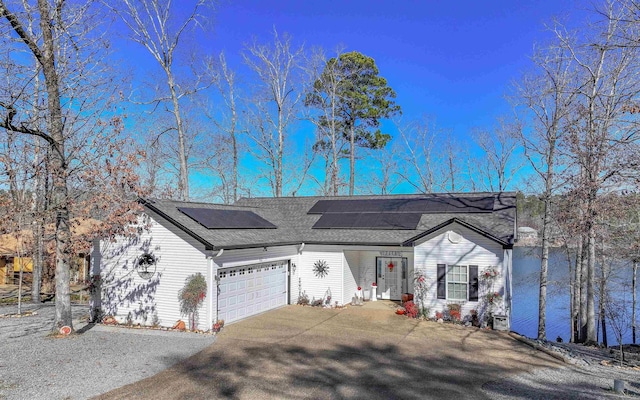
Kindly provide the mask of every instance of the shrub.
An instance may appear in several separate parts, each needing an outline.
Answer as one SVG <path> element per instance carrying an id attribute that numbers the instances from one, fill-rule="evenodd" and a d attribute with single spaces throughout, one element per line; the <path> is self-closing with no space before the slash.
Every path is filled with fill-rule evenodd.
<path id="1" fill-rule="evenodd" d="M 448 304 L 448 305 L 449 317 L 450 315 L 452 321 L 456 322 L 460 321 L 461 317 L 461 306 L 462 305 L 453 303 L 454 304 Z"/>
<path id="2" fill-rule="evenodd" d="M 192 330 L 196 330 L 196 323 L 198 315 L 198 309 L 202 303 L 206 295 L 207 285 L 205 277 L 201 273 L 197 273 L 190 276 L 186 279 L 185 285 L 179 292 L 180 310 L 183 315 L 187 315 L 191 322 L 190 326 Z"/>
<path id="3" fill-rule="evenodd" d="M 411 318 L 417 318 L 419 311 L 418 307 L 417 307 L 413 301 L 409 301 L 404 303 L 404 307 L 406 311 L 406 315 Z"/>
<path id="4" fill-rule="evenodd" d="M 299 297 L 297 303 L 299 305 L 309 305 L 310 301 L 308 296 L 307 294 L 303 292 Z"/>

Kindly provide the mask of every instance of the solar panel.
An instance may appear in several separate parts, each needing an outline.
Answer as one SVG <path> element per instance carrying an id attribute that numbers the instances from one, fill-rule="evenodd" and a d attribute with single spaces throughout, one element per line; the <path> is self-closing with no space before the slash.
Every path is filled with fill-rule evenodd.
<path id="1" fill-rule="evenodd" d="M 312 227 L 314 229 L 370 229 L 393 230 L 412 230 L 416 229 L 422 215 L 418 213 L 324 213 Z"/>
<path id="2" fill-rule="evenodd" d="M 494 200 L 494 196 L 472 197 L 451 197 L 432 196 L 432 197 L 412 198 L 370 199 L 318 200 L 308 212 L 308 214 L 341 213 L 368 212 L 399 213 L 482 213 L 493 211 Z"/>
<path id="3" fill-rule="evenodd" d="M 204 208 L 192 208 L 180 207 L 177 209 L 208 229 L 274 229 L 278 227 L 251 211 L 241 210 L 214 209 Z"/>

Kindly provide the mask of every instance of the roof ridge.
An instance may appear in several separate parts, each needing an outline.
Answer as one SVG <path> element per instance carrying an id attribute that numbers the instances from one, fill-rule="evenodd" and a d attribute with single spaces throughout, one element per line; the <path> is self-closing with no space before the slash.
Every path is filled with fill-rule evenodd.
<path id="1" fill-rule="evenodd" d="M 262 207 L 257 206 L 253 206 L 233 204 L 217 203 L 213 202 L 197 201 L 186 201 L 170 199 L 154 199 L 148 198 L 150 199 L 142 199 L 147 202 L 152 202 L 152 204 L 158 202 L 170 202 L 175 204 L 194 205 L 212 205 L 222 207 L 250 208 L 257 209 L 262 209 Z"/>
<path id="2" fill-rule="evenodd" d="M 421 193 L 381 194 L 368 194 L 346 195 L 323 195 L 301 196 L 282 196 L 278 197 L 272 196 L 242 197 L 237 201 L 246 200 L 253 200 L 299 199 L 319 199 L 338 198 L 345 199 L 367 197 L 379 197 L 377 198 L 386 197 L 420 196 L 447 195 L 464 195 L 475 196 L 490 195 L 494 196 L 502 194 L 514 195 L 518 192 L 512 191 L 486 191 L 484 192 L 443 192 Z"/>

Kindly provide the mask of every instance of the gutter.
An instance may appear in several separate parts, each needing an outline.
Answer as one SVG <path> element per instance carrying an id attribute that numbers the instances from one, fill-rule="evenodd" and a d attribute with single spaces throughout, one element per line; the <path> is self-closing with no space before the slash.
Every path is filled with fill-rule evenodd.
<path id="1" fill-rule="evenodd" d="M 272 247 L 296 245 L 299 247 L 302 242 L 306 245 L 334 245 L 357 246 L 374 246 L 397 247 L 413 247 L 413 243 L 409 244 L 393 242 L 351 242 L 329 241 L 305 241 L 303 242 L 299 241 L 287 242 L 261 243 L 255 243 L 240 245 L 227 245 L 218 247 L 214 246 L 211 250 L 215 251 L 220 249 L 229 250 L 235 250 L 264 247 Z"/>

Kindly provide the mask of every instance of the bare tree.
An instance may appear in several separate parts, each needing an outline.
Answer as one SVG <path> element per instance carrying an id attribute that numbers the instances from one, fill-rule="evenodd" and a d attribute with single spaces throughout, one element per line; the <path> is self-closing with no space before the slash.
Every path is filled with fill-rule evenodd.
<path id="1" fill-rule="evenodd" d="M 340 160 L 347 157 L 346 147 L 347 145 L 338 116 L 338 109 L 341 97 L 340 84 L 344 78 L 342 75 L 343 71 L 338 68 L 336 64 L 328 63 L 328 59 L 322 50 L 318 49 L 314 52 L 310 66 L 311 79 L 314 83 L 305 97 L 306 110 L 310 111 L 309 119 L 313 122 L 316 128 L 316 142 L 313 149 L 325 159 L 325 174 L 323 195 L 339 195 L 339 189 L 344 186 L 340 176 Z M 337 49 L 335 58 L 339 58 L 343 50 Z"/>
<path id="2" fill-rule="evenodd" d="M 572 110 L 576 96 L 574 88 L 575 72 L 570 55 L 563 47 L 550 46 L 544 49 L 538 49 L 533 58 L 535 69 L 533 73 L 524 77 L 517 88 L 518 102 L 524 106 L 525 118 L 531 121 L 531 129 L 527 131 L 521 129 L 516 130 L 523 146 L 525 156 L 538 177 L 544 184 L 542 199 L 544 205 L 542 227 L 542 252 L 540 272 L 538 339 L 546 341 L 546 313 L 547 279 L 552 217 L 552 202 L 554 193 L 563 182 L 559 177 L 563 168 L 562 151 L 566 134 L 567 120 Z"/>
<path id="3" fill-rule="evenodd" d="M 0 1 L 0 27 L 5 28 L 18 39 L 10 43 L 16 54 L 12 61 L 16 66 L 27 65 L 20 74 L 13 74 L 13 85 L 1 88 L 0 93 L 9 93 L 0 97 L 0 127 L 12 134 L 32 139 L 36 138 L 47 144 L 38 149 L 44 154 L 34 160 L 45 174 L 37 185 L 45 185 L 38 193 L 45 193 L 47 208 L 42 217 L 56 222 L 53 240 L 54 253 L 49 256 L 55 263 L 56 316 L 53 331 L 65 325 L 72 328 L 70 294 L 70 273 L 71 259 L 81 247 L 85 253 L 90 239 L 75 241 L 71 234 L 74 222 L 70 217 L 97 217 L 107 221 L 113 216 L 131 219 L 136 208 L 130 202 L 138 193 L 135 172 L 136 156 L 123 153 L 119 135 L 123 128 L 122 120 L 117 117 L 103 117 L 107 112 L 113 116 L 112 101 L 117 98 L 118 86 L 103 60 L 108 48 L 104 32 L 98 28 L 102 12 L 93 1 L 86 4 L 58 1 L 38 0 L 33 4 L 23 2 L 12 4 L 20 10 L 13 12 L 5 1 Z M 107 232 L 124 220 L 120 219 L 112 225 L 106 222 L 100 231 Z M 37 21 L 31 33 L 24 26 L 30 19 Z M 33 70 L 32 59 L 36 60 L 40 68 Z M 37 102 L 37 118 L 33 118 L 34 106 Z M 32 99 L 46 99 L 43 103 Z M 25 57 L 24 50 L 33 58 Z"/>
<path id="4" fill-rule="evenodd" d="M 518 169 L 523 165 L 513 158 L 519 146 L 518 135 L 521 128 L 518 123 L 512 122 L 507 122 L 505 118 L 500 118 L 496 127 L 492 131 L 482 130 L 476 130 L 474 133 L 476 142 L 483 152 L 485 156 L 478 160 L 479 166 L 478 174 L 483 178 L 483 182 L 487 190 L 501 192 L 507 190 Z"/>
<path id="5" fill-rule="evenodd" d="M 220 183 L 219 188 L 214 189 L 216 195 L 221 198 L 224 203 L 232 203 L 239 199 L 240 193 L 240 175 L 239 171 L 240 159 L 240 153 L 243 148 L 243 144 L 241 140 L 241 134 L 245 132 L 241 125 L 243 121 L 240 114 L 243 113 L 242 104 L 239 93 L 237 73 L 228 66 L 224 53 L 220 53 L 218 66 L 215 70 L 211 71 L 218 90 L 221 96 L 224 107 L 217 107 L 218 116 L 206 110 L 209 119 L 213 121 L 220 134 L 210 136 L 214 143 L 214 150 L 206 158 L 207 167 L 218 176 Z"/>
<path id="6" fill-rule="evenodd" d="M 378 194 L 382 195 L 391 194 L 400 184 L 403 181 L 398 172 L 400 168 L 400 159 L 398 156 L 401 150 L 395 145 L 390 148 L 386 148 L 372 152 L 371 156 L 375 163 L 375 168 L 371 175 L 370 181 L 366 184 L 370 191 L 374 194 Z"/>
<path id="7" fill-rule="evenodd" d="M 469 155 L 465 155 L 466 151 L 452 136 L 447 135 L 444 143 L 442 146 L 441 167 L 443 180 L 442 185 L 442 190 L 453 192 L 459 191 L 465 186 L 462 180 L 463 166 L 462 160 Z"/>
<path id="8" fill-rule="evenodd" d="M 269 171 L 265 176 L 270 183 L 273 195 L 280 198 L 283 194 L 285 163 L 286 138 L 290 132 L 291 126 L 297 119 L 298 107 L 304 91 L 302 84 L 302 70 L 299 65 L 303 60 L 303 46 L 294 48 L 288 35 L 280 36 L 274 28 L 273 44 L 260 44 L 255 41 L 246 47 L 243 56 L 246 63 L 256 75 L 258 79 L 258 92 L 254 94 L 251 108 L 251 128 L 248 133 L 259 149 L 257 155 L 268 165 Z"/>
<path id="9" fill-rule="evenodd" d="M 179 167 L 178 189 L 181 200 L 189 200 L 189 181 L 188 144 L 181 99 L 207 87 L 211 83 L 201 84 L 199 75 L 196 76 L 195 81 L 188 87 L 179 84 L 175 70 L 176 49 L 189 27 L 199 23 L 199 12 L 203 7 L 212 2 L 205 0 L 196 0 L 187 6 L 182 2 L 179 7 L 189 10 L 181 20 L 175 21 L 177 11 L 172 5 L 171 0 L 144 0 L 140 1 L 122 0 L 117 3 L 105 2 L 121 19 L 129 29 L 133 41 L 139 43 L 149 52 L 165 74 L 165 82 L 168 95 L 155 98 L 149 103 L 159 103 L 170 102 L 169 110 L 172 114 L 175 121 L 174 129 L 177 133 L 177 155 Z"/>
<path id="10" fill-rule="evenodd" d="M 443 131 L 437 128 L 435 124 L 426 119 L 421 122 L 413 122 L 406 124 L 397 123 L 396 126 L 400 134 L 404 150 L 403 162 L 404 166 L 399 172 L 400 176 L 417 190 L 422 193 L 433 193 L 435 188 L 439 186 L 439 181 L 437 175 L 437 164 L 435 152 L 438 146 L 440 136 L 445 135 Z"/>
<path id="11" fill-rule="evenodd" d="M 56 312 L 54 330 L 66 325 L 72 327 L 69 276 L 70 255 L 69 251 L 70 237 L 69 199 L 67 183 L 69 168 L 65 137 L 59 72 L 56 67 L 56 56 L 59 49 L 56 45 L 56 41 L 71 40 L 71 35 L 64 37 L 58 29 L 71 28 L 66 25 L 60 26 L 55 23 L 63 20 L 63 13 L 68 10 L 63 3 L 56 3 L 53 8 L 48 0 L 37 0 L 37 9 L 40 35 L 34 36 L 25 31 L 25 22 L 19 18 L 17 14 L 9 10 L 5 1 L 0 1 L 0 15 L 39 63 L 43 75 L 47 101 L 46 113 L 48 122 L 46 131 L 40 129 L 40 125 L 30 126 L 27 120 L 17 121 L 15 118 L 18 113 L 16 102 L 4 102 L 0 105 L 5 111 L 5 115 L 0 121 L 0 126 L 8 131 L 40 137 L 45 140 L 50 148 L 52 183 L 52 206 L 56 214 L 55 244 L 56 274 Z M 25 5 L 24 13 L 30 14 L 37 12 Z"/>
<path id="12" fill-rule="evenodd" d="M 637 48 L 620 45 L 619 39 L 627 27 L 619 16 L 620 10 L 615 3 L 607 3 L 604 18 L 583 35 L 580 41 L 560 29 L 555 30 L 558 40 L 571 56 L 581 82 L 577 85 L 579 106 L 575 115 L 575 127 L 570 136 L 571 151 L 579 168 L 573 185 L 578 196 L 584 200 L 584 213 L 583 224 L 586 235 L 586 280 L 586 329 L 585 342 L 596 343 L 595 308 L 595 279 L 598 196 L 625 168 L 625 148 L 637 141 L 638 133 L 635 119 L 625 113 L 640 91 L 640 71 L 637 66 Z"/>

